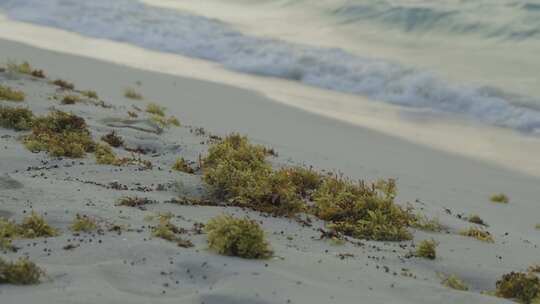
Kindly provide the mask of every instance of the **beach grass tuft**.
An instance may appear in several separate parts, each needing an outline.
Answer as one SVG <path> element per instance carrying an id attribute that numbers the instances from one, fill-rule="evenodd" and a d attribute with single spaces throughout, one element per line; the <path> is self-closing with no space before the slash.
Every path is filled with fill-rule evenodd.
<path id="1" fill-rule="evenodd" d="M 99 99 L 97 92 L 90 90 L 84 90 L 86 91 L 82 91 L 79 93 L 86 97 L 92 99 Z"/>
<path id="2" fill-rule="evenodd" d="M 194 246 L 191 241 L 183 238 L 179 235 L 187 232 L 183 229 L 178 227 L 170 222 L 172 215 L 159 215 L 159 222 L 157 226 L 153 228 L 152 235 L 156 237 L 164 239 L 168 241 L 176 243 L 180 247 L 188 248 Z"/>
<path id="3" fill-rule="evenodd" d="M 61 89 L 68 90 L 73 90 L 75 89 L 75 85 L 74 84 L 67 81 L 60 79 L 58 79 L 52 82 L 52 83 L 57 86 L 61 88 Z"/>
<path id="4" fill-rule="evenodd" d="M 193 174 L 195 171 L 184 158 L 178 158 L 175 162 L 172 168 L 173 170 L 182 172 L 190 174 Z"/>
<path id="5" fill-rule="evenodd" d="M 505 204 L 509 203 L 509 198 L 506 194 L 502 193 L 498 193 L 500 194 L 495 194 L 490 197 L 490 201 L 494 203 L 501 203 Z"/>
<path id="6" fill-rule="evenodd" d="M 21 102 L 25 100 L 25 93 L 21 91 L 17 90 L 11 88 L 6 86 L 0 85 L 0 100 L 10 101 L 15 102 Z"/>
<path id="7" fill-rule="evenodd" d="M 438 242 L 434 240 L 422 240 L 416 249 L 415 256 L 433 260 L 436 258 L 436 247 L 438 246 Z"/>
<path id="8" fill-rule="evenodd" d="M 26 238 L 51 237 L 59 235 L 59 231 L 48 224 L 43 217 L 34 212 L 32 212 L 29 216 L 25 217 L 20 225 L 21 230 L 20 235 Z"/>
<path id="9" fill-rule="evenodd" d="M 98 143 L 96 146 L 95 151 L 95 155 L 96 161 L 98 164 L 111 165 L 118 165 L 119 161 L 115 154 L 109 145 L 105 144 Z"/>
<path id="10" fill-rule="evenodd" d="M 150 120 L 154 122 L 159 126 L 162 128 L 169 128 L 170 126 L 174 126 L 178 127 L 180 126 L 180 122 L 179 121 L 176 117 L 172 116 L 171 116 L 167 118 L 163 116 L 153 114 L 150 116 Z"/>
<path id="11" fill-rule="evenodd" d="M 86 215 L 83 215 L 77 214 L 70 227 L 71 231 L 76 232 L 91 232 L 97 230 L 98 227 L 95 219 L 90 217 Z"/>
<path id="12" fill-rule="evenodd" d="M 488 226 L 486 222 L 477 215 L 472 215 L 468 217 L 468 221 L 471 223 L 472 223 L 484 226 Z"/>
<path id="13" fill-rule="evenodd" d="M 148 103 L 145 110 L 148 113 L 160 116 L 160 117 L 164 117 L 166 108 L 162 107 L 155 103 Z"/>
<path id="14" fill-rule="evenodd" d="M 434 232 L 438 232 L 442 231 L 444 227 L 443 226 L 439 221 L 437 218 L 428 218 L 427 216 L 420 214 L 415 214 L 412 219 L 411 223 L 411 227 L 419 229 L 425 231 Z"/>
<path id="15" fill-rule="evenodd" d="M 66 156 L 64 157 L 79 158 L 84 157 L 86 152 L 94 152 L 96 145 L 91 136 L 84 119 L 73 114 L 60 111 L 54 111 L 45 116 L 34 119 L 31 134 L 25 138 L 25 146 L 30 150 L 34 152 L 45 151 L 51 155 L 57 157 Z"/>
<path id="16" fill-rule="evenodd" d="M 522 303 L 529 304 L 533 303 L 533 301 L 540 300 L 540 279 L 536 275 L 528 273 L 511 272 L 503 275 L 496 283 L 496 295 L 503 298 L 514 299 L 518 300 Z"/>
<path id="17" fill-rule="evenodd" d="M 132 88 L 126 88 L 124 92 L 124 96 L 129 99 L 136 100 L 142 100 L 143 98 L 143 96 L 134 89 Z"/>
<path id="18" fill-rule="evenodd" d="M 10 107 L 5 107 L 0 105 L 0 127 L 11 129 L 18 131 L 28 130 L 31 129 L 34 118 L 33 112 L 27 108 L 17 107 L 18 108 Z"/>
<path id="19" fill-rule="evenodd" d="M 46 78 L 45 74 L 43 70 L 34 69 L 29 62 L 25 61 L 20 63 L 16 61 L 12 60 L 8 61 L 6 65 L 8 72 L 13 73 L 25 74 L 30 75 L 37 78 Z"/>
<path id="20" fill-rule="evenodd" d="M 369 184 L 362 181 L 355 182 L 336 176 L 326 178 L 314 195 L 315 213 L 318 217 L 331 223 L 329 227 L 340 233 L 358 238 L 380 241 L 397 241 L 408 240 L 413 237 L 407 228 L 413 222 L 414 218 L 410 211 L 403 208 L 394 203 L 394 198 L 396 194 L 395 180 L 381 180 Z"/>
<path id="21" fill-rule="evenodd" d="M 25 285 L 39 284 L 40 278 L 45 275 L 45 272 L 34 263 L 26 258 L 20 258 L 15 262 L 7 262 L 0 257 L 0 284 Z"/>
<path id="22" fill-rule="evenodd" d="M 303 209 L 303 205 L 294 185 L 285 171 L 274 171 L 270 164 L 266 162 L 264 148 L 260 146 L 249 143 L 248 139 L 238 134 L 231 134 L 219 143 L 210 147 L 208 154 L 202 161 L 204 168 L 203 179 L 217 198 L 226 200 L 235 205 L 278 215 L 292 215 Z"/>
<path id="23" fill-rule="evenodd" d="M 72 105 L 77 103 L 80 102 L 80 97 L 76 95 L 67 95 L 65 96 L 64 96 L 61 102 L 64 105 Z"/>
<path id="24" fill-rule="evenodd" d="M 267 241 L 263 230 L 257 222 L 247 218 L 237 218 L 227 215 L 221 215 L 212 219 L 206 224 L 205 229 L 208 234 L 208 238 L 209 248 L 221 255 L 234 256 L 251 259 L 263 259 L 268 258 L 273 254 Z"/>
<path id="25" fill-rule="evenodd" d="M 476 227 L 471 227 L 467 229 L 460 232 L 460 235 L 470 237 L 485 242 L 492 243 L 495 241 L 494 240 L 492 236 L 488 231 L 480 229 Z"/>
<path id="26" fill-rule="evenodd" d="M 118 136 L 115 130 L 112 131 L 101 137 L 101 141 L 102 140 L 110 145 L 111 147 L 118 148 L 124 145 L 124 141 L 123 141 L 122 137 Z"/>
<path id="27" fill-rule="evenodd" d="M 450 275 L 443 279 L 443 280 L 441 284 L 447 287 L 457 290 L 466 291 L 469 289 L 467 285 L 460 279 L 456 276 L 454 275 Z"/>

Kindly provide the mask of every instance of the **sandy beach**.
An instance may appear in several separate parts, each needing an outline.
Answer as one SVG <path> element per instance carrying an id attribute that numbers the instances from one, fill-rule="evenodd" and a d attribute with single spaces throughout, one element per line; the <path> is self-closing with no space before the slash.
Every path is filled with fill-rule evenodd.
<path id="1" fill-rule="evenodd" d="M 56 237 L 15 241 L 20 250 L 2 255 L 9 259 L 27 255 L 47 272 L 47 276 L 40 285 L 25 287 L 0 284 L 1 303 L 88 303 L 372 303 L 506 303 L 510 301 L 481 293 L 492 290 L 502 274 L 514 271 L 524 271 L 531 265 L 540 263 L 540 233 L 534 226 L 539 223 L 538 177 L 488 162 L 445 152 L 355 125 L 310 113 L 270 99 L 257 92 L 218 83 L 151 72 L 91 59 L 39 49 L 15 42 L 0 40 L 1 60 L 27 60 L 34 66 L 45 71 L 49 79 L 63 78 L 82 90 L 95 90 L 109 107 L 102 107 L 89 103 L 63 105 L 51 96 L 66 94 L 46 81 L 25 75 L 14 77 L 0 72 L 0 83 L 25 92 L 27 98 L 22 104 L 37 114 L 45 114 L 54 107 L 84 117 L 96 139 L 115 129 L 131 147 L 143 147 L 152 152 L 139 157 L 153 162 L 153 169 L 143 170 L 137 166 L 116 167 L 96 164 L 93 155 L 82 159 L 54 158 L 44 153 L 31 153 L 20 142 L 18 132 L 0 128 L 0 216 L 19 221 L 33 209 L 63 233 Z M 253 142 L 275 149 L 279 154 L 271 160 L 274 166 L 304 165 L 341 173 L 354 179 L 396 178 L 398 186 L 397 202 L 403 206 L 407 203 L 430 218 L 437 218 L 446 229 L 437 233 L 411 229 L 414 240 L 396 243 L 348 239 L 343 245 L 320 239 L 324 222 L 314 218 L 310 227 L 292 219 L 275 217 L 235 207 L 183 206 L 169 201 L 182 196 L 199 197 L 208 194 L 200 174 L 186 174 L 169 170 L 176 159 L 182 157 L 195 164 L 211 144 L 208 133 L 224 136 L 232 132 L 245 133 Z M 204 223 L 220 213 L 246 215 L 260 222 L 274 251 L 274 257 L 266 261 L 248 260 L 218 255 L 208 249 L 206 235 L 193 229 L 194 223 Z M 134 106 L 142 108 L 149 102 L 157 103 L 179 119 L 183 126 L 166 129 L 160 134 L 142 131 L 120 122 Z M 175 224 L 188 230 L 187 236 L 194 244 L 194 248 L 183 248 L 151 236 L 149 216 L 171 211 Z M 486 243 L 459 235 L 459 231 L 472 225 L 464 219 L 471 214 L 479 214 L 487 224 L 495 243 Z M 96 217 L 104 232 L 74 235 L 68 228 L 76 213 Z M 437 257 L 434 261 L 408 257 L 415 244 L 424 239 L 434 239 L 440 243 Z M 157 202 L 145 206 L 144 210 L 115 205 L 122 196 L 141 196 Z M 469 285 L 469 291 L 457 291 L 441 285 L 441 276 L 456 275 Z M 491 194 L 503 192 L 511 198 L 510 204 L 495 204 L 489 201 Z M 144 96 L 143 101 L 126 99 L 125 88 L 134 88 Z M 121 233 L 105 229 L 113 224 L 127 227 Z M 114 149 L 120 155 L 129 156 L 129 151 Z M 202 126 L 208 134 L 193 132 Z M 69 244 L 75 245 L 71 250 L 62 249 Z M 7 101 L 0 101 L 1 105 L 13 105 Z"/>

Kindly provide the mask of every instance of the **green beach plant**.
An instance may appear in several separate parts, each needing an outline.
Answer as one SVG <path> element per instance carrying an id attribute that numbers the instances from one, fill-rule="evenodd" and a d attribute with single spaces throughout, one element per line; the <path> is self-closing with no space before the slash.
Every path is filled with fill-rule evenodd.
<path id="1" fill-rule="evenodd" d="M 29 216 L 25 217 L 20 225 L 21 230 L 20 235 L 26 238 L 51 237 L 59 235 L 59 231 L 48 224 L 43 217 L 34 212 L 32 212 Z"/>
<path id="2" fill-rule="evenodd" d="M 5 107 L 0 105 L 0 127 L 11 129 L 18 131 L 29 130 L 32 126 L 34 118 L 33 112 L 27 108 L 17 107 L 18 108 L 10 107 Z"/>
<path id="3" fill-rule="evenodd" d="M 175 162 L 172 167 L 173 170 L 182 172 L 190 174 L 193 174 L 195 171 L 188 163 L 183 157 L 182 158 L 178 158 Z"/>
<path id="4" fill-rule="evenodd" d="M 64 80 L 60 79 L 56 79 L 51 83 L 59 87 L 64 90 L 73 90 L 75 89 L 75 85 L 74 84 Z"/>
<path id="5" fill-rule="evenodd" d="M 142 100 L 143 98 L 143 96 L 132 88 L 127 88 L 124 92 L 124 96 L 129 99 L 138 100 Z"/>
<path id="6" fill-rule="evenodd" d="M 509 198 L 507 195 L 503 193 L 498 193 L 500 194 L 495 194 L 490 197 L 491 202 L 496 203 L 501 203 L 505 204 L 509 203 Z"/>
<path id="7" fill-rule="evenodd" d="M 159 215 L 159 222 L 157 226 L 153 228 L 152 232 L 152 236 L 164 239 L 168 241 L 176 243 L 180 247 L 188 248 L 194 246 L 192 242 L 181 237 L 180 234 L 187 232 L 183 229 L 178 227 L 170 222 L 172 215 L 168 214 L 164 215 Z"/>
<path id="8" fill-rule="evenodd" d="M 460 279 L 456 276 L 454 275 L 450 275 L 443 279 L 443 280 L 441 284 L 447 287 L 457 290 L 466 291 L 469 289 L 467 285 Z"/>
<path id="9" fill-rule="evenodd" d="M 72 105 L 77 103 L 80 102 L 80 97 L 76 95 L 67 95 L 65 96 L 64 96 L 61 102 L 64 105 Z"/>
<path id="10" fill-rule="evenodd" d="M 431 259 L 432 260 L 436 258 L 436 247 L 438 246 L 438 242 L 434 240 L 423 240 L 419 244 L 415 253 L 415 256 L 420 257 L 427 259 Z"/>
<path id="11" fill-rule="evenodd" d="M 148 103 L 146 107 L 146 112 L 152 114 L 162 117 L 164 117 L 166 108 L 163 107 L 155 103 Z"/>
<path id="12" fill-rule="evenodd" d="M 33 133 L 24 138 L 25 146 L 32 152 L 47 151 L 50 155 L 58 157 L 62 156 L 74 158 L 84 157 L 86 152 L 93 152 L 96 146 L 91 136 L 84 119 L 73 114 L 60 111 L 54 111 L 45 116 L 34 119 L 32 130 Z"/>
<path id="13" fill-rule="evenodd" d="M 480 229 L 476 227 L 471 227 L 469 228 L 461 231 L 459 234 L 463 236 L 471 237 L 484 242 L 493 243 L 494 241 L 493 237 L 491 235 L 488 231 Z"/>
<path id="14" fill-rule="evenodd" d="M 0 85 L 0 100 L 10 101 L 15 102 L 21 102 L 25 100 L 25 93 L 21 91 L 13 89 L 7 86 Z"/>
<path id="15" fill-rule="evenodd" d="M 111 165 L 119 165 L 119 161 L 115 154 L 112 150 L 110 146 L 106 144 L 98 143 L 96 146 L 95 151 L 95 155 L 96 161 L 98 164 Z"/>
<path id="16" fill-rule="evenodd" d="M 83 215 L 77 214 L 70 227 L 70 230 L 74 232 L 91 232 L 95 230 L 98 228 L 96 220 L 86 215 Z"/>
<path id="17" fill-rule="evenodd" d="M 439 221 L 437 218 L 428 218 L 427 216 L 420 214 L 415 214 L 412 219 L 410 226 L 424 231 L 434 232 L 438 232 L 442 231 L 444 227 L 443 226 Z"/>
<path id="18" fill-rule="evenodd" d="M 40 278 L 45 275 L 45 272 L 34 263 L 26 258 L 20 258 L 15 262 L 6 262 L 4 259 L 0 258 L 0 284 L 25 285 L 39 284 Z"/>
<path id="19" fill-rule="evenodd" d="M 412 239 L 412 235 L 407 229 L 414 218 L 410 211 L 403 208 L 394 203 L 396 188 L 394 180 L 381 180 L 371 184 L 367 184 L 363 181 L 355 182 L 337 176 L 335 177 L 327 177 L 314 194 L 315 207 L 314 212 L 316 216 L 331 223 L 329 227 L 338 232 L 357 238 L 381 241 L 399 241 Z"/>
<path id="20" fill-rule="evenodd" d="M 477 225 L 487 226 L 487 224 L 477 215 L 471 215 L 472 216 L 469 216 L 468 220 L 470 223 L 479 224 Z"/>
<path id="21" fill-rule="evenodd" d="M 30 75 L 31 74 L 33 70 L 29 62 L 25 61 L 20 63 L 16 61 L 12 60 L 10 60 L 6 63 L 7 71 L 13 73 L 26 74 Z"/>
<path id="22" fill-rule="evenodd" d="M 110 145 L 111 147 L 118 148 L 124 145 L 124 141 L 123 141 L 122 137 L 118 136 L 115 130 L 112 131 L 101 137 L 101 141 L 102 140 Z"/>
<path id="23" fill-rule="evenodd" d="M 511 272 L 503 275 L 501 279 L 496 282 L 496 295 L 503 298 L 516 299 L 520 301 L 521 303 L 530 304 L 534 301 L 540 300 L 540 279 L 536 275 L 528 273 Z"/>
<path id="24" fill-rule="evenodd" d="M 247 218 L 237 218 L 227 215 L 221 215 L 212 219 L 206 224 L 205 229 L 208 234 L 208 238 L 209 248 L 219 254 L 230 256 L 234 256 L 251 259 L 262 259 L 269 258 L 272 254 L 272 252 L 267 241 L 266 241 L 264 232 L 258 223 Z"/>
<path id="25" fill-rule="evenodd" d="M 82 91 L 79 93 L 86 97 L 92 99 L 99 99 L 97 92 L 90 90 L 84 90 L 86 91 Z"/>
<path id="26" fill-rule="evenodd" d="M 231 134 L 219 143 L 210 147 L 208 154 L 202 161 L 203 165 L 203 179 L 217 198 L 226 200 L 235 205 L 278 215 L 292 215 L 303 209 L 303 205 L 294 185 L 285 171 L 274 171 L 269 163 L 265 161 L 264 147 L 250 144 L 246 137 L 235 134 Z"/>

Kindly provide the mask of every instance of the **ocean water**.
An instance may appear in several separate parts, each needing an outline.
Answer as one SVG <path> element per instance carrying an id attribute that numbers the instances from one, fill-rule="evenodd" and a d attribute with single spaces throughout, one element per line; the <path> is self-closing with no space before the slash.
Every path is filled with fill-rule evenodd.
<path id="1" fill-rule="evenodd" d="M 167 0 L 168 5 L 156 5 L 161 1 L 112 0 L 0 0 L 0 10 L 10 19 L 74 32 L 85 36 L 127 43 L 152 50 L 212 61 L 237 72 L 280 78 L 324 89 L 367 97 L 374 102 L 385 102 L 405 107 L 452 114 L 469 119 L 530 134 L 540 133 L 540 97 L 533 90 L 520 90 L 520 83 L 533 88 L 540 86 L 540 59 L 540 44 L 540 2 L 501 0 L 442 0 L 438 1 L 402 0 L 218 0 L 211 0 L 225 7 L 244 6 L 255 13 L 268 8 L 278 11 L 308 11 L 312 19 L 319 19 L 334 32 L 338 32 L 350 43 L 331 45 L 294 41 L 295 26 L 283 27 L 280 31 L 287 33 L 287 39 L 270 35 L 258 35 L 253 31 L 246 31 L 218 15 L 214 18 L 188 10 L 173 9 L 174 4 L 186 4 L 189 0 Z M 434 58 L 441 52 L 440 64 L 430 67 L 383 54 L 363 53 L 349 46 L 378 42 L 362 40 L 360 34 L 367 32 L 376 37 L 395 37 L 396 48 L 413 46 L 420 52 Z M 470 65 L 471 75 L 497 74 L 502 81 L 472 81 L 465 77 L 446 77 L 442 48 L 433 47 L 440 41 L 460 49 L 464 60 L 475 61 L 467 57 L 469 50 L 491 60 L 483 65 Z M 253 28 L 264 25 L 265 19 L 254 18 Z M 446 65 L 450 67 L 461 60 L 459 56 Z M 504 82 L 507 71 L 509 80 Z"/>

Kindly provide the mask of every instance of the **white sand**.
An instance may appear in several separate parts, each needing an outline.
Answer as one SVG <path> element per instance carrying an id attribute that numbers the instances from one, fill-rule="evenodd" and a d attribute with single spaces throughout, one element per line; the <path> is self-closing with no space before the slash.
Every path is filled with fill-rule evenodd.
<path id="1" fill-rule="evenodd" d="M 134 166 L 122 168 L 96 165 L 92 156 L 82 160 L 55 160 L 43 154 L 29 153 L 18 141 L 16 132 L 0 129 L 0 214 L 19 220 L 32 209 L 45 215 L 63 234 L 57 238 L 17 241 L 20 252 L 5 254 L 8 259 L 27 254 L 47 271 L 49 278 L 40 285 L 28 287 L 0 286 L 0 303 L 167 303 L 325 303 L 504 303 L 508 301 L 479 294 L 484 290 L 493 290 L 496 279 L 506 272 L 524 270 L 531 264 L 540 262 L 540 232 L 533 227 L 539 222 L 539 179 L 478 161 L 440 152 L 362 128 L 312 114 L 274 102 L 250 91 L 213 83 L 137 70 L 83 58 L 41 50 L 15 43 L 0 40 L 3 58 L 25 59 L 42 68 L 53 78 L 60 77 L 74 82 L 79 89 L 93 89 L 116 109 L 105 109 L 91 105 L 62 106 L 47 98 L 56 92 L 46 83 L 25 78 L 11 79 L 0 73 L 0 83 L 23 89 L 28 95 L 26 103 L 36 113 L 43 113 L 53 106 L 74 112 L 87 120 L 96 138 L 112 129 L 103 123 L 105 118 L 124 117 L 131 104 L 144 105 L 145 101 L 131 101 L 123 98 L 124 87 L 133 87 L 142 92 L 146 99 L 168 107 L 168 113 L 177 115 L 184 125 L 201 126 L 221 136 L 235 130 L 247 134 L 255 141 L 275 148 L 281 153 L 275 164 L 305 163 L 320 168 L 339 170 L 354 178 L 397 177 L 400 202 L 409 202 L 448 226 L 451 233 L 438 234 L 415 231 L 415 242 L 431 237 L 440 242 L 437 260 L 405 259 L 410 243 L 363 242 L 361 247 L 349 243 L 338 247 L 320 239 L 316 229 L 324 224 L 316 221 L 313 227 L 302 227 L 294 221 L 268 217 L 234 208 L 202 207 L 185 207 L 163 202 L 183 192 L 193 196 L 204 192 L 199 177 L 168 171 L 178 155 L 193 161 L 209 147 L 200 143 L 204 138 L 193 135 L 187 127 L 173 128 L 160 135 L 124 128 L 116 128 L 129 144 L 153 147 L 157 152 L 157 156 L 145 155 L 155 163 L 154 170 L 140 171 Z M 145 215 L 168 210 L 176 215 L 174 223 L 189 229 L 194 222 L 203 222 L 220 213 L 246 214 L 261 221 L 277 257 L 268 261 L 252 261 L 220 256 L 206 250 L 206 235 L 189 235 L 196 248 L 184 249 L 160 239 L 151 238 Z M 107 222 L 129 225 L 133 230 L 120 234 L 107 232 L 103 235 L 74 237 L 67 229 L 76 212 L 98 217 L 104 226 Z M 483 243 L 457 235 L 455 231 L 471 226 L 454 215 L 478 213 L 490 226 L 489 230 L 495 237 L 495 244 Z M 115 206 L 115 199 L 125 195 L 138 195 L 160 201 L 144 210 Z M 460 292 L 441 286 L 438 273 L 456 274 L 471 286 L 470 292 Z M 165 185 L 165 191 L 120 191 L 80 181 L 107 184 L 115 180 L 133 189 L 143 185 L 154 190 L 159 183 Z M 512 199 L 509 205 L 496 205 L 489 202 L 489 195 L 504 191 Z M 71 252 L 61 249 L 68 243 L 81 244 Z M 416 278 L 401 276 L 402 269 L 408 269 Z M 351 253 L 355 256 L 340 260 L 337 253 Z M 175 181 L 181 181 L 181 190 L 174 186 Z M 446 214 L 444 208 L 450 209 L 453 215 Z"/>

